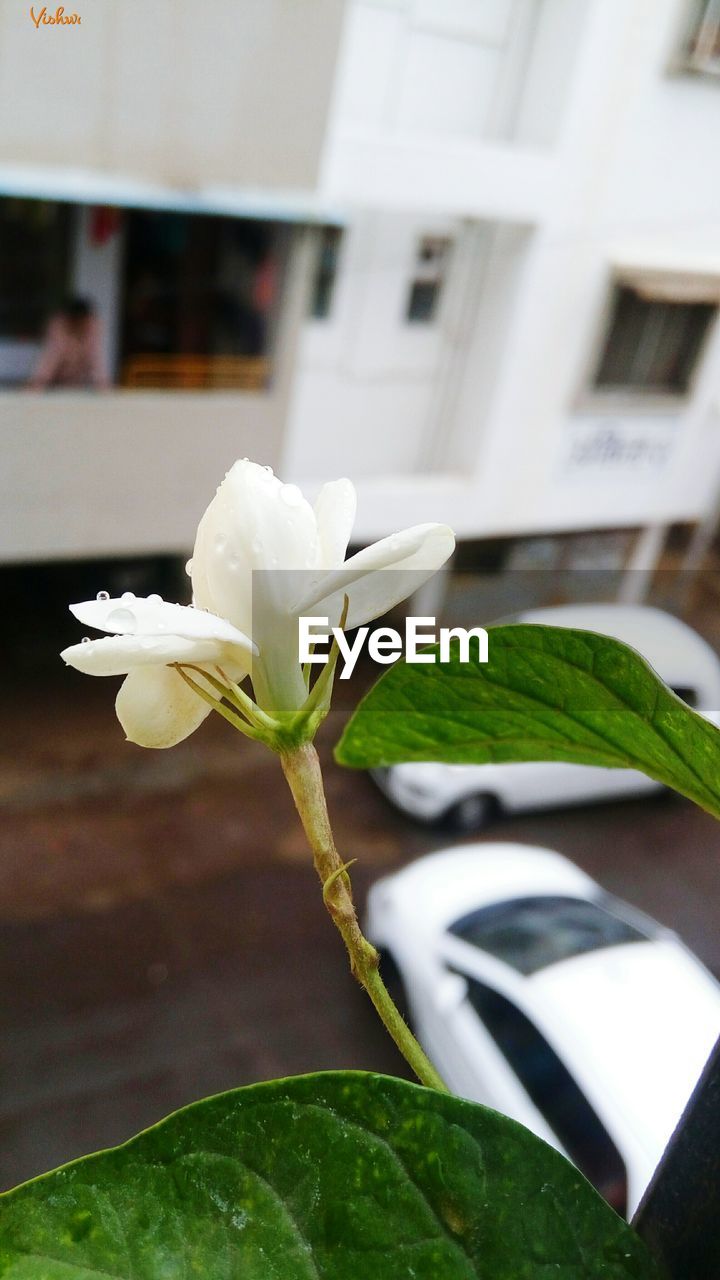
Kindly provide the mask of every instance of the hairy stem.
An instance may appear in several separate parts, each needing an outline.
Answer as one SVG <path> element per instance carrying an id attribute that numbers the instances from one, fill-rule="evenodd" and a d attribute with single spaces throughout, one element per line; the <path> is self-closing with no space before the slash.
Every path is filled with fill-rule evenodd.
<path id="1" fill-rule="evenodd" d="M 313 744 L 306 743 L 281 756 L 282 766 L 313 853 L 315 866 L 323 887 L 323 896 L 329 912 L 345 943 L 350 959 L 352 972 L 367 992 L 389 1034 L 423 1085 L 443 1091 L 447 1088 L 400 1015 L 379 974 L 377 951 L 362 934 L 353 902 L 347 870 L 335 846 L 328 815 L 319 760 Z"/>

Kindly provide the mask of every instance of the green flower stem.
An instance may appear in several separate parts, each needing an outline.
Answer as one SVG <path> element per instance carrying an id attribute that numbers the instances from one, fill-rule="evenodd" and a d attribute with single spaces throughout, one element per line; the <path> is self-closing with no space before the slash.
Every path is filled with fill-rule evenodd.
<path id="1" fill-rule="evenodd" d="M 378 952 L 362 934 L 353 902 L 347 870 L 335 846 L 328 815 L 319 760 L 312 743 L 305 743 L 281 755 L 282 766 L 313 853 L 315 866 L 323 886 L 323 896 L 329 912 L 345 943 L 350 959 L 352 972 L 367 992 L 388 1032 L 422 1084 L 446 1092 L 447 1088 L 405 1023 L 390 996 L 380 976 Z"/>

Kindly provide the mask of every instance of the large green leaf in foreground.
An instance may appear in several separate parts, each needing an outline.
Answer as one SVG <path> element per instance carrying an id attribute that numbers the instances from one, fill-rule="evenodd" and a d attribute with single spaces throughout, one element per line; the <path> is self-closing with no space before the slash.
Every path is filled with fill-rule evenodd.
<path id="1" fill-rule="evenodd" d="M 430 760 L 451 763 L 550 761 L 637 769 L 686 795 L 720 817 L 720 732 L 672 693 L 637 652 L 618 641 L 591 632 L 518 623 L 489 629 L 488 663 L 460 662 L 456 643 L 449 663 L 420 665 L 398 664 L 385 673 L 355 711 L 335 752 L 340 763 L 365 768 L 411 761 Z"/>
<path id="2" fill-rule="evenodd" d="M 638 1237 L 613 1213 L 569 1163 L 519 1125 L 487 1109 L 388 1077 L 338 1072 L 254 1085 L 190 1106 L 121 1147 L 74 1163 L 0 1197 L 0 1276 L 8 1280 L 370 1280 L 620 1280 L 655 1277 L 657 1273 Z"/>

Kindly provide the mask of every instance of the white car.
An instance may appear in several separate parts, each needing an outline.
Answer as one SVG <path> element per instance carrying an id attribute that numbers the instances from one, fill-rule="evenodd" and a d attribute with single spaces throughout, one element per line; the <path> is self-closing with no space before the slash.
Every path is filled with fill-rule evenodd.
<path id="1" fill-rule="evenodd" d="M 382 953 L 381 970 L 391 985 L 399 976 L 409 1018 L 423 1047 L 453 1092 L 512 1116 L 567 1155 L 621 1214 L 633 1213 L 720 1032 L 720 986 L 672 932 L 607 894 L 589 877 L 556 852 L 514 844 L 485 843 L 437 852 L 376 883 L 369 892 L 365 932 Z"/>
<path id="2" fill-rule="evenodd" d="M 532 762 L 473 765 L 451 765 L 428 762 L 411 762 L 371 771 L 376 782 L 394 804 L 410 816 L 425 822 L 447 821 L 455 830 L 470 831 L 480 829 L 498 809 L 509 812 L 552 807 L 638 794 L 659 789 L 659 785 L 638 771 L 554 762 Z M 617 638 L 639 651 L 662 678 L 687 703 L 716 723 L 720 706 L 720 660 L 710 645 L 680 619 L 652 607 L 608 604 L 586 604 L 534 610 L 515 617 L 512 621 L 590 630 Z"/>

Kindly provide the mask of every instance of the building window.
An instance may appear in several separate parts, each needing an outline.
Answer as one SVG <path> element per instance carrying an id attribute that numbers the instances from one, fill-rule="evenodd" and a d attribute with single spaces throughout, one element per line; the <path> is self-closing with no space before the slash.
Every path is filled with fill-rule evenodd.
<path id="1" fill-rule="evenodd" d="M 161 211 L 135 210 L 127 214 L 122 331 L 122 382 L 126 387 L 183 390 L 214 389 L 257 390 L 266 387 L 270 374 L 270 353 L 280 290 L 279 228 L 271 222 Z"/>
<path id="2" fill-rule="evenodd" d="M 449 237 L 437 236 L 423 236 L 420 241 L 417 248 L 413 274 L 406 307 L 406 321 L 413 323 L 429 324 L 436 320 L 450 253 L 451 241 Z"/>
<path id="3" fill-rule="evenodd" d="M 638 394 L 681 395 L 687 392 L 698 363 L 703 344 L 717 309 L 716 302 L 668 298 L 647 293 L 641 286 L 620 283 L 614 288 L 609 325 L 594 382 L 598 391 L 617 390 Z"/>
<path id="4" fill-rule="evenodd" d="M 468 978 L 468 1000 L 538 1111 L 542 1114 L 575 1164 L 619 1213 L 625 1214 L 627 1205 L 627 1178 L 625 1166 L 618 1150 L 598 1116 L 573 1077 L 534 1023 L 506 997 L 475 979 Z"/>
<path id="5" fill-rule="evenodd" d="M 691 25 L 688 30 L 681 56 L 683 64 L 687 69 L 707 74 L 720 75 L 720 0 L 696 0 L 693 6 Z"/>
<path id="6" fill-rule="evenodd" d="M 320 240 L 317 263 L 317 269 L 314 283 L 310 309 L 310 316 L 315 319 L 326 320 L 330 315 L 337 277 L 339 256 L 342 237 L 342 227 L 328 225 L 320 229 Z"/>

